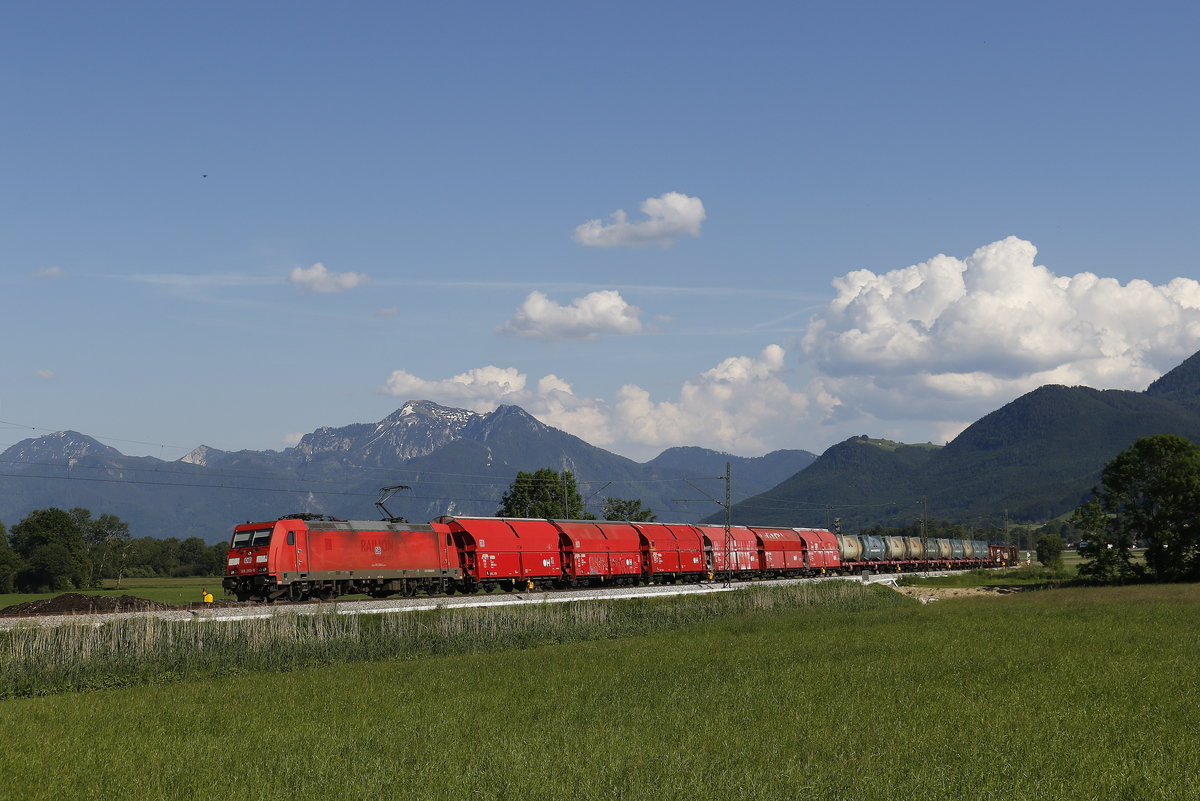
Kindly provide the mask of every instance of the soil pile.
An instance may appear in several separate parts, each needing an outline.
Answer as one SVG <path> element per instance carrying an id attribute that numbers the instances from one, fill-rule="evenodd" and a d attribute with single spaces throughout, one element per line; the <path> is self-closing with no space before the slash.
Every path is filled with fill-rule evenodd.
<path id="1" fill-rule="evenodd" d="M 89 614 L 121 612 L 132 612 L 175 609 L 172 605 L 126 595 L 117 597 L 89 595 L 77 593 L 68 593 L 52 598 L 26 602 L 0 609 L 0 616 L 10 617 L 15 616 Z"/>
<path id="2" fill-rule="evenodd" d="M 893 586 L 893 589 L 907 596 L 916 598 L 923 603 L 945 599 L 969 597 L 996 597 L 1023 591 L 1028 588 L 1017 586 L 942 587 Z"/>

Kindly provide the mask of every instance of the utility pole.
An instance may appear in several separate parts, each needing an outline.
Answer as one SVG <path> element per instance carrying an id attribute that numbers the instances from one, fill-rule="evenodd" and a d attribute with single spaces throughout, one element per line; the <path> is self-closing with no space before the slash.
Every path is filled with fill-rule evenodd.
<path id="1" fill-rule="evenodd" d="M 928 526 L 928 510 L 927 497 L 923 496 L 920 500 L 923 509 L 921 523 L 922 540 L 927 539 L 928 533 L 927 524 Z"/>
<path id="2" fill-rule="evenodd" d="M 732 552 L 731 509 L 731 470 L 730 463 L 726 462 L 724 478 L 725 486 L 724 519 L 726 553 L 726 561 L 727 573 L 726 586 L 731 586 L 733 575 L 733 569 L 731 564 Z"/>
<path id="3" fill-rule="evenodd" d="M 724 501 L 719 500 L 686 478 L 682 480 L 694 489 L 703 494 L 723 508 L 724 512 L 725 558 L 725 586 L 731 586 L 733 574 L 732 560 L 733 554 L 733 541 L 731 515 L 731 465 L 727 461 L 724 476 L 715 477 L 724 480 L 725 486 Z M 692 502 L 700 499 L 676 499 L 682 502 Z"/>

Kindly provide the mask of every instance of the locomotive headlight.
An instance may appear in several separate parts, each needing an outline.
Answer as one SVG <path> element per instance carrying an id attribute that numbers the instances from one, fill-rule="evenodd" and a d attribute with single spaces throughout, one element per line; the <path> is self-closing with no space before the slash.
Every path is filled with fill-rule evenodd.
<path id="1" fill-rule="evenodd" d="M 266 563 L 268 560 L 268 555 L 260 555 L 256 557 L 256 563 Z"/>

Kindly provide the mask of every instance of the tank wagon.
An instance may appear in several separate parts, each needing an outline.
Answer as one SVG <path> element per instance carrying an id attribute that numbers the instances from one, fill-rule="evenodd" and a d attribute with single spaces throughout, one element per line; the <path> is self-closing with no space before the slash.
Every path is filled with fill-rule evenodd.
<path id="1" fill-rule="evenodd" d="M 688 524 L 444 516 L 425 524 L 367 521 L 318 520 L 295 517 L 235 526 L 222 587 L 240 600 L 326 600 L 347 594 L 366 594 L 376 597 L 482 591 L 700 582 L 718 575 L 747 580 L 851 573 L 866 569 L 893 572 L 934 569 L 960 569 L 1016 563 L 1016 548 L 970 540 L 971 558 L 966 557 L 963 541 L 906 539 L 835 534 L 823 529 L 741 526 L 725 527 Z"/>

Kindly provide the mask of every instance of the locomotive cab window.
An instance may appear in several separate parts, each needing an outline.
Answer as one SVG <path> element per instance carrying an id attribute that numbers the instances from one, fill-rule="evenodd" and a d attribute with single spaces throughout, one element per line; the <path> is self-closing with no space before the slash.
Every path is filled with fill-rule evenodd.
<path id="1" fill-rule="evenodd" d="M 267 529 L 235 531 L 231 543 L 231 548 L 259 547 L 268 545 L 271 537 L 272 529 Z"/>
<path id="2" fill-rule="evenodd" d="M 290 530 L 287 534 L 286 542 L 289 546 L 295 544 L 295 532 Z"/>

